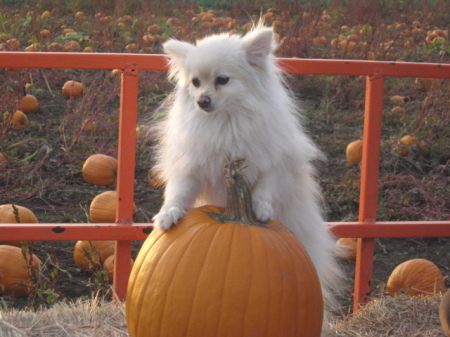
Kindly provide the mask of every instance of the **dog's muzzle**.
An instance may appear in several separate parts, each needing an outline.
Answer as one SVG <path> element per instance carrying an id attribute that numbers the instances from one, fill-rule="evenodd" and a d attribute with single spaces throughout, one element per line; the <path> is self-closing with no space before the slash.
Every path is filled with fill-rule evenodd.
<path id="1" fill-rule="evenodd" d="M 197 103 L 201 109 L 202 109 L 207 112 L 213 111 L 212 110 L 212 106 L 210 97 L 205 95 L 201 95 L 197 102 Z"/>

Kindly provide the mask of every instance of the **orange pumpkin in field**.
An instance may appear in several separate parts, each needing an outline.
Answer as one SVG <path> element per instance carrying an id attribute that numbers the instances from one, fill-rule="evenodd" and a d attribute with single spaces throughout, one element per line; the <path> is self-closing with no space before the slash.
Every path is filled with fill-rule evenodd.
<path id="1" fill-rule="evenodd" d="M 418 141 L 416 137 L 411 135 L 407 135 L 403 137 L 402 137 L 399 143 L 399 145 L 398 152 L 400 156 L 405 157 L 409 155 L 410 149 L 411 146 L 417 144 Z"/>
<path id="2" fill-rule="evenodd" d="M 18 223 L 18 224 L 23 223 L 38 223 L 38 220 L 34 213 L 29 209 L 25 207 L 17 205 L 9 204 L 0 205 L 0 223 L 5 223 L 9 224 Z M 21 247 L 22 246 L 21 241 L 0 241 L 0 243 Z M 29 241 L 30 244 L 34 241 Z"/>
<path id="3" fill-rule="evenodd" d="M 412 259 L 399 264 L 390 275 L 386 285 L 386 290 L 393 296 L 404 294 L 412 296 L 427 296 L 442 292 L 446 290 L 445 281 L 441 272 L 435 264 L 425 259 Z"/>
<path id="4" fill-rule="evenodd" d="M 362 158 L 363 142 L 363 140 L 357 140 L 348 144 L 347 148 L 346 149 L 346 158 L 349 164 L 352 165 L 357 165 L 361 162 Z"/>
<path id="5" fill-rule="evenodd" d="M 3 117 L 5 122 L 9 122 L 15 130 L 22 130 L 27 128 L 29 123 L 28 118 L 24 112 L 20 110 L 17 110 L 12 114 L 8 112 L 4 113 Z"/>
<path id="6" fill-rule="evenodd" d="M 160 176 L 157 170 L 154 167 L 149 170 L 147 177 L 149 184 L 156 189 L 160 189 L 164 188 L 165 184 L 165 183 Z"/>
<path id="7" fill-rule="evenodd" d="M 76 264 L 81 270 L 90 272 L 98 270 L 107 258 L 108 257 L 114 254 L 115 248 L 115 241 L 88 241 L 80 240 L 75 244 L 74 251 L 74 260 Z"/>
<path id="8" fill-rule="evenodd" d="M 28 94 L 24 96 L 23 96 L 20 102 L 18 109 L 26 113 L 33 113 L 38 111 L 39 104 L 37 99 L 34 95 Z"/>
<path id="9" fill-rule="evenodd" d="M 357 249 L 357 243 L 355 239 L 351 238 L 340 238 L 336 243 L 335 254 L 336 252 L 337 257 L 341 259 L 342 260 L 354 260 L 356 259 Z"/>
<path id="10" fill-rule="evenodd" d="M 248 189 L 239 174 L 229 166 L 227 183 L 229 195 L 244 197 L 228 200 L 227 210 L 214 206 L 205 206 L 187 211 L 187 215 L 168 231 L 153 230 L 143 245 L 133 266 L 128 285 L 126 313 L 128 330 L 131 337 L 157 336 L 178 337 L 219 336 L 300 336 L 305 337 L 320 336 L 322 327 L 323 305 L 320 283 L 315 269 L 305 249 L 295 237 L 283 224 L 273 221 L 261 223 L 254 218 Z"/>
<path id="11" fill-rule="evenodd" d="M 115 191 L 106 191 L 101 193 L 94 198 L 91 203 L 89 212 L 90 216 L 91 223 L 115 223 L 116 219 L 116 214 L 117 192 Z M 136 210 L 136 206 L 134 204 L 134 210 Z"/>
<path id="12" fill-rule="evenodd" d="M 101 154 L 94 154 L 87 158 L 82 168 L 82 174 L 85 181 L 93 185 L 106 186 L 114 184 L 116 180 L 117 168 L 117 159 L 107 155 Z"/>
<path id="13" fill-rule="evenodd" d="M 111 282 L 113 281 L 114 271 L 114 266 L 115 258 L 114 254 L 109 256 L 104 260 L 104 267 L 108 274 L 109 281 Z M 132 258 L 130 264 L 132 267 L 134 263 L 133 259 Z"/>
<path id="14" fill-rule="evenodd" d="M 84 88 L 82 83 L 75 81 L 68 81 L 66 82 L 65 82 L 62 88 L 62 90 L 63 94 L 67 97 L 78 97 L 82 95 L 83 94 L 83 90 Z"/>
<path id="15" fill-rule="evenodd" d="M 0 295 L 6 295 L 11 296 L 24 297 L 28 295 L 30 290 L 29 287 L 33 281 L 31 276 L 39 272 L 40 267 L 42 263 L 40 259 L 35 255 L 26 254 L 26 260 L 21 249 L 17 247 L 8 245 L 0 245 Z"/>

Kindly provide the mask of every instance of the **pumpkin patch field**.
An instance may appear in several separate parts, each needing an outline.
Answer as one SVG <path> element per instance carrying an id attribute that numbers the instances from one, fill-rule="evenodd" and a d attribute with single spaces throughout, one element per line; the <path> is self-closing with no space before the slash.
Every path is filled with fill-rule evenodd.
<path id="1" fill-rule="evenodd" d="M 245 33 L 259 17 L 275 30 L 279 45 L 276 56 L 283 57 L 450 63 L 450 49 L 448 25 L 449 2 L 444 0 L 391 2 L 363 1 L 347 5 L 349 1 L 264 1 L 256 6 L 250 1 L 233 2 L 204 0 L 200 2 L 120 1 L 66 1 L 67 7 L 61 7 L 51 0 L 22 2 L 12 0 L 2 2 L 0 13 L 0 53 L 11 51 L 161 54 L 163 42 L 170 38 L 192 41 L 203 36 L 221 32 Z M 59 223 L 95 223 L 108 221 L 114 212 L 121 71 L 116 70 L 44 69 L 20 69 L 4 68 L 0 65 L 0 222 L 15 223 L 20 231 L 20 222 Z M 378 221 L 450 220 L 450 79 L 408 78 L 387 78 L 385 82 L 379 188 Z M 327 158 L 317 164 L 319 181 L 324 193 L 324 213 L 327 221 L 356 221 L 358 217 L 365 79 L 361 76 L 329 76 L 293 75 L 287 77 L 287 82 L 303 104 L 306 128 Z M 110 287 L 112 258 L 107 261 L 114 249 L 112 242 L 8 242 L 3 240 L 0 229 L 0 247 L 20 246 L 25 256 L 35 256 L 40 268 L 34 268 L 32 282 L 22 284 L 21 297 L 3 290 L 0 271 L 0 310 L 41 309 L 56 310 L 66 302 L 78 301 L 76 307 L 83 307 L 80 301 L 95 297 L 94 303 L 102 303 L 105 311 L 112 294 Z M 149 223 L 161 205 L 163 193 L 156 172 L 151 171 L 153 160 L 151 123 L 162 117 L 157 108 L 174 88 L 162 71 L 140 71 L 135 175 L 134 222 Z M 386 287 L 391 272 L 403 262 L 415 259 L 431 261 L 443 277 L 439 284 L 450 287 L 450 238 L 412 238 L 408 239 L 376 239 L 372 298 L 393 300 Z M 333 315 L 346 320 L 351 311 L 354 269 L 353 240 L 344 249 L 343 267 L 349 279 Z M 133 263 L 143 242 L 133 242 Z M 1 248 L 9 253 L 20 249 Z"/>

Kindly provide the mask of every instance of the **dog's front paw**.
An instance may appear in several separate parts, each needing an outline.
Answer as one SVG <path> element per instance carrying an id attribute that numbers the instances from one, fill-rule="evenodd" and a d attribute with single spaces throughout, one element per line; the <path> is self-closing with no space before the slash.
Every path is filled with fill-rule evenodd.
<path id="1" fill-rule="evenodd" d="M 158 229 L 163 231 L 167 231 L 172 225 L 176 224 L 181 217 L 185 215 L 186 212 L 182 209 L 178 207 L 171 207 L 167 209 L 167 210 L 163 207 L 158 214 L 156 214 L 153 218 L 153 223 L 154 227 Z"/>
<path id="2" fill-rule="evenodd" d="M 256 217 L 261 221 L 267 221 L 272 219 L 273 217 L 273 208 L 271 204 L 265 201 L 258 200 L 254 200 L 253 203 L 253 210 L 255 214 Z"/>

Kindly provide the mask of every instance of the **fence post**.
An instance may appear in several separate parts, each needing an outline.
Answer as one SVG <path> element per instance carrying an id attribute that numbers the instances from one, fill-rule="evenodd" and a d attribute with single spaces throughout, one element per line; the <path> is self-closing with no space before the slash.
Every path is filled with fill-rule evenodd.
<path id="1" fill-rule="evenodd" d="M 383 101 L 384 81 L 384 76 L 367 76 L 366 81 L 366 91 L 364 121 L 363 142 L 363 149 L 360 194 L 359 217 L 359 222 L 365 222 L 372 223 L 376 221 L 376 217 L 378 194 L 378 184 L 381 134 Z M 374 245 L 375 239 L 365 239 L 359 238 L 357 244 L 357 255 L 355 273 L 354 296 L 353 310 L 355 312 L 359 309 L 360 305 L 369 302 L 372 284 Z"/>
<path id="2" fill-rule="evenodd" d="M 136 65 L 132 64 L 126 66 L 121 77 L 120 115 L 119 130 L 118 156 L 117 193 L 116 224 L 133 224 L 134 200 L 134 181 L 136 142 L 137 105 L 138 95 L 139 70 Z M 125 302 L 129 275 L 131 270 L 131 241 L 121 241 L 116 241 L 113 285 L 116 299 Z"/>

